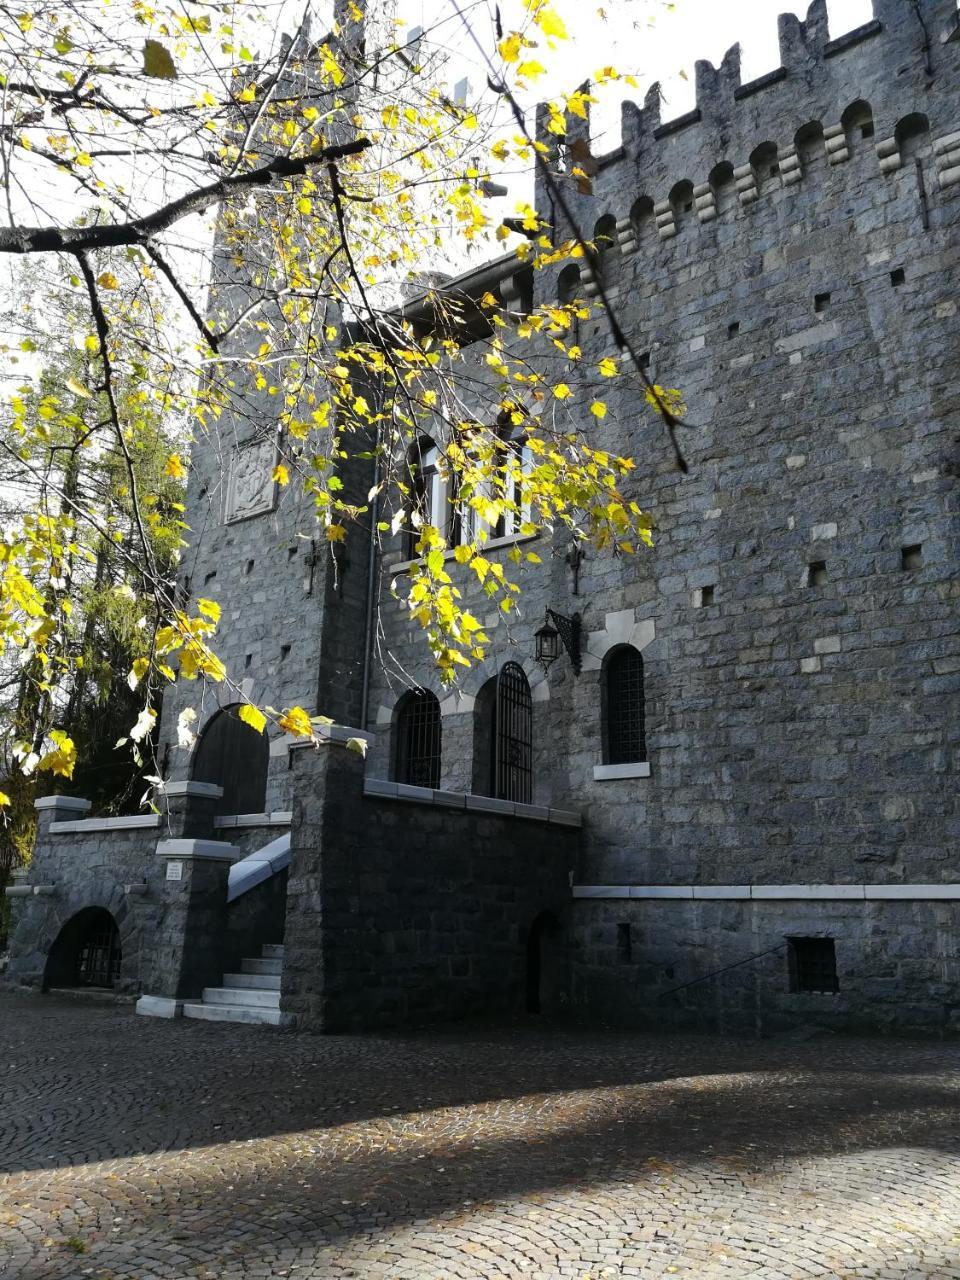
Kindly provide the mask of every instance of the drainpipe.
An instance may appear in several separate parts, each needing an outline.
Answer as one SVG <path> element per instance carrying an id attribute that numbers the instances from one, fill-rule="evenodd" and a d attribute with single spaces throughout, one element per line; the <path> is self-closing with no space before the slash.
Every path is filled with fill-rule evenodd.
<path id="1" fill-rule="evenodd" d="M 377 559 L 377 548 L 379 505 L 379 487 L 381 479 L 380 453 L 378 449 L 376 455 L 374 479 L 374 492 L 370 507 L 370 537 L 368 563 L 368 575 L 365 619 L 360 728 L 365 731 L 368 725 L 369 695 L 373 640 L 373 629 L 375 578 Z"/>

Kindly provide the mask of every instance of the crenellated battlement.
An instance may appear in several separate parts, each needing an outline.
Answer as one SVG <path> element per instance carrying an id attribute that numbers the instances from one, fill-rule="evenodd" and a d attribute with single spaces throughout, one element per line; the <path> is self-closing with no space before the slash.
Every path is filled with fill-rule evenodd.
<path id="1" fill-rule="evenodd" d="M 931 190 L 940 191 L 960 181 L 960 44 L 956 0 L 874 0 L 874 17 L 869 23 L 830 39 L 825 0 L 813 0 L 805 19 L 783 13 L 778 20 L 781 66 L 752 81 L 742 82 L 739 44 L 730 48 L 717 68 L 707 61 L 696 62 L 696 107 L 678 118 L 662 121 L 660 85 L 651 84 L 641 106 L 628 100 L 621 105 L 621 146 L 598 158 L 591 194 L 571 191 L 568 197 L 583 235 L 602 238 L 600 249 L 617 247 L 622 254 L 633 253 L 649 234 L 662 241 L 673 239 L 687 220 L 709 223 L 728 211 L 748 208 L 773 188 L 796 186 L 821 162 L 832 171 L 858 155 L 873 156 L 877 175 L 891 175 L 913 158 L 922 158 Z M 551 147 L 551 161 L 560 177 L 575 167 L 572 143 L 590 141 L 590 120 L 571 116 L 563 143 L 546 132 L 546 115 L 537 113 L 537 136 Z M 546 182 L 538 181 L 538 203 L 564 235 L 567 231 L 553 206 Z"/>

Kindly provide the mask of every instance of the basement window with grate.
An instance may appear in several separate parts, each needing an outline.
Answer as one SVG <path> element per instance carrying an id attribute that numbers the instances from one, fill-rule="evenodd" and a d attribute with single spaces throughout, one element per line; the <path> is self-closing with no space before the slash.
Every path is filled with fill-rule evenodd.
<path id="1" fill-rule="evenodd" d="M 796 993 L 823 993 L 836 994 L 839 990 L 834 939 L 829 937 L 793 937 L 787 939 L 790 991 Z"/>

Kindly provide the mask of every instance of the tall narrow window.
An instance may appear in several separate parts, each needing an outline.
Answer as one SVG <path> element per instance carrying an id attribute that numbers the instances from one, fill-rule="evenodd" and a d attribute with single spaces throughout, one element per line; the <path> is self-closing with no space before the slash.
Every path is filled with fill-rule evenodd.
<path id="1" fill-rule="evenodd" d="M 394 728 L 394 755 L 396 780 L 410 785 L 436 789 L 440 786 L 441 740 L 441 714 L 438 699 L 430 691 L 416 690 L 404 695 L 397 706 Z"/>
<path id="2" fill-rule="evenodd" d="M 625 645 L 612 650 L 605 661 L 602 673 L 602 701 L 604 762 L 608 764 L 624 764 L 646 760 L 644 678 L 642 655 L 633 646 Z"/>
<path id="3" fill-rule="evenodd" d="M 528 681 L 523 669 L 517 663 L 507 662 L 498 675 L 495 707 L 494 768 L 495 795 L 499 798 L 529 804 L 532 794 L 532 700 Z"/>
<path id="4" fill-rule="evenodd" d="M 424 526 L 434 526 L 446 537 L 450 520 L 446 480 L 440 470 L 438 449 L 431 439 L 423 437 L 413 445 L 408 458 L 410 495 L 409 510 L 410 516 L 406 539 L 405 553 L 410 559 L 418 555 L 417 546 Z"/>

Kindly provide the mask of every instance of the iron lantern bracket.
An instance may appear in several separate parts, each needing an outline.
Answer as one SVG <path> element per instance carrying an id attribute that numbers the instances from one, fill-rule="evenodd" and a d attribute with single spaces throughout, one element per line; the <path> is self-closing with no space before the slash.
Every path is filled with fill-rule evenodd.
<path id="1" fill-rule="evenodd" d="M 581 672 L 581 616 L 579 612 L 575 613 L 570 618 L 551 609 L 546 608 L 546 619 L 556 629 L 571 661 L 574 672 L 578 677 Z"/>

